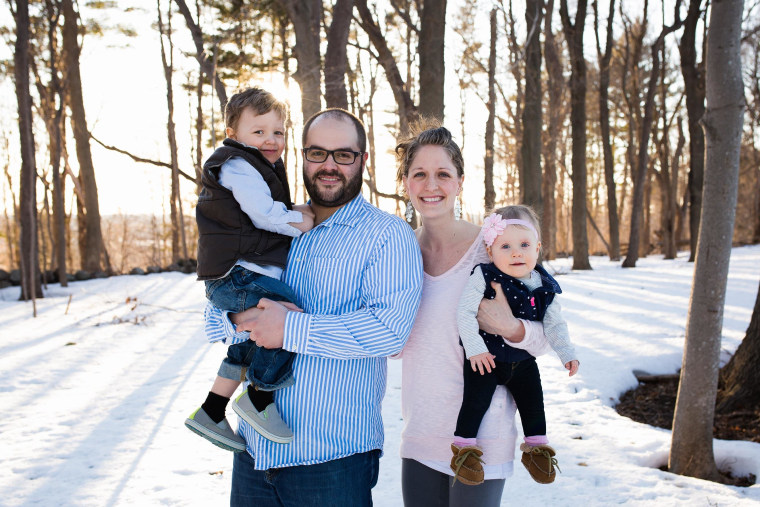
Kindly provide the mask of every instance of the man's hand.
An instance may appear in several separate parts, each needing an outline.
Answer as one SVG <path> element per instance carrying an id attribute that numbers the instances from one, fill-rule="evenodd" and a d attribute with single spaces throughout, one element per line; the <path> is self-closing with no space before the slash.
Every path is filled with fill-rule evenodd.
<path id="1" fill-rule="evenodd" d="M 237 332 L 246 331 L 250 332 L 250 339 L 260 346 L 268 349 L 281 348 L 283 344 L 284 330 L 285 320 L 288 309 L 282 304 L 262 297 L 255 309 L 251 308 L 239 314 L 234 314 L 232 318 L 233 322 L 237 324 Z"/>
<path id="2" fill-rule="evenodd" d="M 480 304 L 477 315 L 478 324 L 480 329 L 493 334 L 500 335 L 510 342 L 518 343 L 522 341 L 525 333 L 524 327 L 520 321 L 514 316 L 507 300 L 500 285 L 496 282 L 490 282 L 495 291 L 495 299 L 483 299 Z"/>
<path id="3" fill-rule="evenodd" d="M 490 373 L 492 369 L 496 367 L 494 360 L 495 356 L 487 352 L 483 352 L 485 353 L 478 354 L 471 357 L 469 359 L 473 371 L 479 371 L 482 376 L 484 374 L 484 370 Z"/>

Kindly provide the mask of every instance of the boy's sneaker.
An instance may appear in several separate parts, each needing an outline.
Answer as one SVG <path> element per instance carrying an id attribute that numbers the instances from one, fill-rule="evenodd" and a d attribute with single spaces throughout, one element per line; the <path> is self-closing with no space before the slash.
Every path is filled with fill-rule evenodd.
<path id="1" fill-rule="evenodd" d="M 522 443 L 519 450 L 523 451 L 521 461 L 535 481 L 542 484 L 548 484 L 553 482 L 556 477 L 556 472 L 559 468 L 555 457 L 555 450 L 549 445 L 545 445 L 532 446 L 526 443 Z"/>
<path id="2" fill-rule="evenodd" d="M 483 453 L 479 447 L 475 446 L 468 446 L 460 447 L 454 444 L 451 444 L 453 455 L 450 466 L 455 475 L 455 479 L 466 485 L 478 485 L 484 482 L 484 472 L 482 466 L 483 461 L 481 457 Z"/>
<path id="3" fill-rule="evenodd" d="M 279 414 L 274 403 L 270 403 L 263 411 L 259 412 L 253 405 L 246 389 L 233 401 L 232 408 L 236 414 L 250 424 L 254 430 L 269 440 L 278 443 L 290 443 L 293 439 L 293 434 Z"/>
<path id="4" fill-rule="evenodd" d="M 199 408 L 185 420 L 185 424 L 189 429 L 219 447 L 229 451 L 238 452 L 246 451 L 246 443 L 244 439 L 234 433 L 226 418 L 219 423 L 215 423 L 207 414 L 203 408 Z"/>

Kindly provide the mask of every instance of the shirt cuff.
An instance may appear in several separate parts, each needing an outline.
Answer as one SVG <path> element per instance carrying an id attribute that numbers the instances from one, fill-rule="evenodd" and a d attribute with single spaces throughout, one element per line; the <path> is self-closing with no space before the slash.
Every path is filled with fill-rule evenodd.
<path id="1" fill-rule="evenodd" d="M 525 333 L 522 341 L 518 342 L 511 342 L 505 339 L 505 342 L 512 347 L 525 350 L 534 356 L 542 355 L 547 352 L 550 347 L 548 342 L 545 337 L 543 331 L 543 326 L 540 322 L 517 319 L 524 324 Z"/>
<path id="2" fill-rule="evenodd" d="M 306 313 L 293 311 L 289 311 L 286 315 L 283 340 L 283 348 L 294 353 L 306 353 L 307 349 L 307 345 L 310 329 L 312 316 Z"/>

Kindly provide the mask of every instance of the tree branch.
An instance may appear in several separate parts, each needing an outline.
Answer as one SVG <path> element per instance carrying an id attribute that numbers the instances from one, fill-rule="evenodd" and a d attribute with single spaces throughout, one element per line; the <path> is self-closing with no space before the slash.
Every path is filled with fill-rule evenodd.
<path id="1" fill-rule="evenodd" d="M 90 137 L 98 144 L 104 148 L 127 156 L 139 163 L 146 163 L 162 167 L 165 167 L 171 170 L 172 169 L 171 164 L 159 161 L 155 161 L 137 156 L 125 150 L 112 146 L 107 145 L 98 139 L 91 133 L 89 133 Z M 197 183 L 195 178 L 178 169 L 179 174 L 188 180 Z"/>

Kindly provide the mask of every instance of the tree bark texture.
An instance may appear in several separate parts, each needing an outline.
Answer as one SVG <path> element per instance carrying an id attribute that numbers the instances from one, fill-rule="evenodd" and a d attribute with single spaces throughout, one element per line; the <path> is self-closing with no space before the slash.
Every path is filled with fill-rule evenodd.
<path id="1" fill-rule="evenodd" d="M 79 165 L 79 176 L 84 195 L 84 227 L 84 249 L 81 253 L 82 268 L 87 271 L 94 272 L 101 270 L 101 255 L 104 249 L 102 236 L 97 185 L 89 141 L 90 137 L 85 112 L 79 62 L 80 50 L 78 39 L 78 15 L 74 9 L 72 0 L 62 0 L 64 18 L 63 33 L 63 44 L 66 79 L 72 125 Z"/>
<path id="2" fill-rule="evenodd" d="M 587 6 L 586 0 L 578 0 L 576 14 L 574 23 L 570 21 L 567 4 L 567 0 L 561 0 L 560 13 L 570 52 L 572 72 L 570 80 L 571 98 L 572 162 L 572 173 L 573 193 L 572 212 L 573 270 L 591 269 L 588 252 L 588 241 L 586 221 L 587 215 L 586 208 L 587 188 L 586 147 L 586 64 L 583 53 L 583 37 Z"/>
<path id="3" fill-rule="evenodd" d="M 760 288 L 759 288 L 750 323 L 743 340 L 730 360 L 720 371 L 720 388 L 716 410 L 719 412 L 745 409 L 753 411 L 760 403 L 760 355 Z"/>
<path id="4" fill-rule="evenodd" d="M 21 157 L 19 214 L 20 218 L 20 245 L 19 256 L 21 268 L 21 300 L 33 300 L 42 295 L 41 290 L 37 252 L 36 173 L 35 147 L 32 124 L 32 103 L 30 91 L 29 64 L 30 60 L 30 34 L 28 2 L 21 0 L 16 1 L 16 40 L 14 46 L 14 73 L 17 101 Z"/>
<path id="5" fill-rule="evenodd" d="M 713 453 L 712 431 L 719 369 L 719 358 L 725 294 L 735 217 L 744 106 L 741 61 L 741 24 L 743 8 L 743 0 L 724 0 L 712 2 L 708 32 L 706 62 L 706 113 L 702 120 L 706 136 L 706 160 L 703 205 L 686 332 L 686 341 L 675 413 L 669 467 L 672 472 L 705 479 L 716 479 L 717 471 Z"/>
<path id="6" fill-rule="evenodd" d="M 564 81 L 559 53 L 552 26 L 554 7 L 554 0 L 547 0 L 544 28 L 544 56 L 548 78 L 547 90 L 548 94 L 548 127 L 546 140 L 544 144 L 544 165 L 542 186 L 543 202 L 543 209 L 541 226 L 542 246 L 545 259 L 550 260 L 556 258 L 556 235 L 557 223 L 555 190 L 557 185 L 557 145 L 561 130 L 562 118 L 562 96 L 564 85 Z"/>
<path id="7" fill-rule="evenodd" d="M 697 24 L 701 14 L 702 0 L 691 0 L 684 24 L 684 30 L 679 45 L 679 49 L 681 60 L 681 70 L 684 82 L 688 120 L 690 163 L 688 179 L 689 201 L 690 261 L 695 261 L 701 213 L 702 193 L 704 177 L 705 147 L 704 133 L 700 121 L 705 111 L 705 81 L 704 62 L 696 63 L 696 34 Z"/>
<path id="8" fill-rule="evenodd" d="M 444 112 L 444 77 L 445 73 L 444 56 L 444 37 L 445 33 L 447 0 L 423 0 L 420 15 L 420 28 L 418 44 L 419 66 L 419 111 L 422 116 L 436 118 L 442 121 Z"/>
<path id="9" fill-rule="evenodd" d="M 540 215 L 543 213 L 541 187 L 542 183 L 541 162 L 542 100 L 540 30 L 542 18 L 542 0 L 527 0 L 525 14 L 526 25 L 528 32 L 525 48 L 525 101 L 522 113 L 523 135 L 521 148 L 522 168 L 520 175 L 520 186 L 521 202 L 530 206 Z"/>
<path id="10" fill-rule="evenodd" d="M 287 12 L 290 19 L 293 24 L 296 40 L 294 51 L 297 63 L 297 69 L 292 77 L 298 82 L 301 89 L 302 113 L 304 122 L 310 117 L 321 110 L 321 67 L 320 44 L 320 20 L 322 13 L 322 2 L 318 0 L 278 0 Z"/>
<path id="11" fill-rule="evenodd" d="M 325 88 L 325 98 L 327 107 L 339 107 L 348 110 L 348 103 L 345 79 L 347 64 L 347 42 L 352 19 L 354 0 L 336 0 L 332 10 L 332 20 L 327 35 L 327 46 L 324 64 Z"/>
<path id="12" fill-rule="evenodd" d="M 597 9 L 597 2 L 594 3 L 595 17 L 595 34 L 597 46 L 597 52 L 600 70 L 599 79 L 599 103 L 600 125 L 603 149 L 604 171 L 606 188 L 608 214 L 609 242 L 608 255 L 612 261 L 620 260 L 619 218 L 617 212 L 616 184 L 614 178 L 614 165 L 610 127 L 609 91 L 610 77 L 610 64 L 613 47 L 613 27 L 615 4 L 615 0 L 610 0 L 609 4 L 606 34 L 605 50 L 602 54 L 599 38 L 599 33 Z"/>
<path id="13" fill-rule="evenodd" d="M 496 9 L 492 9 L 490 15 L 490 44 L 488 70 L 488 114 L 486 126 L 485 139 L 484 180 L 485 193 L 484 194 L 484 205 L 487 213 L 494 208 L 495 200 L 495 191 L 493 181 L 494 147 L 496 94 L 495 87 L 497 27 L 496 16 Z"/>

